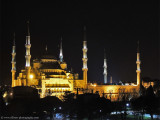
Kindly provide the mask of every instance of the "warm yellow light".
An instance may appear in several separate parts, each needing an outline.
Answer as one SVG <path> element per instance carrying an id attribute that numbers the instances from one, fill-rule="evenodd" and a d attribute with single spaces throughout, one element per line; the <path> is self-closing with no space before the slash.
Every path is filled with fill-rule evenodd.
<path id="1" fill-rule="evenodd" d="M 91 83 L 92 86 L 96 87 L 98 85 L 95 83 L 93 84 Z"/>
<path id="2" fill-rule="evenodd" d="M 96 87 L 96 84 L 92 85 L 95 87 Z"/>
<path id="3" fill-rule="evenodd" d="M 7 92 L 6 91 L 3 95 L 3 98 L 7 96 Z"/>
<path id="4" fill-rule="evenodd" d="M 30 75 L 31 80 L 33 77 L 33 75 Z"/>

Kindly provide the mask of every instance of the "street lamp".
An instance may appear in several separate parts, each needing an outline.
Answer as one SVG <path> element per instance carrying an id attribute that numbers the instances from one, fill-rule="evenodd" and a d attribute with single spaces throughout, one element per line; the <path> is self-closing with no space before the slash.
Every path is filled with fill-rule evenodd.
<path id="1" fill-rule="evenodd" d="M 33 77 L 32 73 L 30 76 L 30 79 L 34 78 Z"/>
<path id="2" fill-rule="evenodd" d="M 126 106 L 129 107 L 129 103 L 126 103 Z"/>

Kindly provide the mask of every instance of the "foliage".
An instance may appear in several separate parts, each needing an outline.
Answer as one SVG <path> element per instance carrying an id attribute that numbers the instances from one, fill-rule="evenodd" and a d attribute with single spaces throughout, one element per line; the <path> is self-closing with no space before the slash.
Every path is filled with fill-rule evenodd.
<path id="1" fill-rule="evenodd" d="M 64 113 L 69 114 L 71 118 L 76 115 L 80 119 L 82 119 L 86 117 L 90 118 L 90 119 L 98 117 L 101 115 L 106 115 L 106 114 L 111 112 L 113 109 L 111 101 L 103 97 L 101 97 L 97 94 L 88 93 L 84 93 L 86 94 L 78 95 L 76 99 L 73 99 L 76 97 L 72 94 L 68 94 L 68 95 L 66 94 L 64 98 L 65 98 L 64 105 Z"/>
<path id="2" fill-rule="evenodd" d="M 153 114 L 156 113 L 158 113 L 158 109 L 160 106 L 159 107 L 159 102 L 160 102 L 158 97 L 155 96 L 152 86 L 151 86 L 146 90 L 144 95 L 142 95 L 136 99 L 132 100 L 132 108 L 133 110 L 142 111 L 142 114 L 144 114 L 144 112 L 148 113 L 152 116 L 150 117 L 153 118 Z"/>

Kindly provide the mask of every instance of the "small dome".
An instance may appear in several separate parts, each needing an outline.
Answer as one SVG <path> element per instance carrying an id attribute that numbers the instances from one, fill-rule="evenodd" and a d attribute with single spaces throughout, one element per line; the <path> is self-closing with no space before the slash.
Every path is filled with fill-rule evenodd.
<path id="1" fill-rule="evenodd" d="M 63 63 L 60 63 L 61 68 L 63 69 L 67 69 L 67 65 L 66 62 L 61 62 Z"/>

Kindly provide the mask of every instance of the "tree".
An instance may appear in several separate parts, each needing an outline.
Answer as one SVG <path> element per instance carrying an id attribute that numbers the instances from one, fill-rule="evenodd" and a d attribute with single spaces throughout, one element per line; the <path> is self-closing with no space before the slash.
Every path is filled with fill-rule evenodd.
<path id="1" fill-rule="evenodd" d="M 63 113 L 65 114 L 69 114 L 69 117 L 72 118 L 75 113 L 76 115 L 76 105 L 75 101 L 74 97 L 75 99 L 75 94 L 70 92 L 71 91 L 67 91 L 67 93 L 66 91 L 63 97 L 63 106 L 64 108 Z"/>
<path id="2" fill-rule="evenodd" d="M 0 116 L 1 116 L 5 115 L 6 111 L 6 107 L 2 94 L 1 90 L 0 92 Z"/>
<path id="3" fill-rule="evenodd" d="M 143 118 L 143 116 L 144 112 L 149 113 L 151 117 L 152 120 L 153 118 L 153 114 L 157 112 L 158 112 L 159 104 L 158 99 L 155 95 L 153 89 L 153 87 L 151 86 L 145 91 L 145 95 L 142 95 L 136 99 L 133 99 L 131 103 L 132 103 L 132 107 L 134 110 L 143 111 L 141 112 L 142 116 L 142 120 Z"/>
<path id="4" fill-rule="evenodd" d="M 151 85 L 150 86 L 146 91 L 146 109 L 145 107 L 146 112 L 147 112 L 151 115 L 151 119 L 153 119 L 153 114 L 157 111 L 158 107 L 156 106 L 158 106 L 157 99 L 154 93 L 153 88 Z"/>

